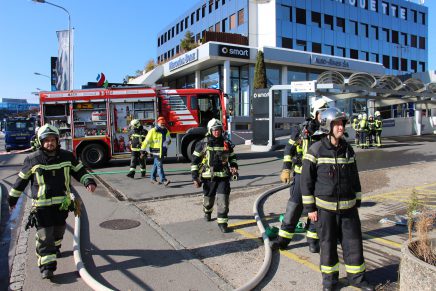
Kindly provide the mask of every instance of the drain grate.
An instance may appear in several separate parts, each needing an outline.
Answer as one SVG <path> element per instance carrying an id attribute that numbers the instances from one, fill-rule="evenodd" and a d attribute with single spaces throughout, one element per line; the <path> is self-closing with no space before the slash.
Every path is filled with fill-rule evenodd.
<path id="1" fill-rule="evenodd" d="M 110 220 L 100 223 L 100 227 L 113 230 L 120 230 L 131 229 L 139 226 L 140 224 L 140 222 L 135 220 L 125 219 L 113 219 L 115 220 Z"/>

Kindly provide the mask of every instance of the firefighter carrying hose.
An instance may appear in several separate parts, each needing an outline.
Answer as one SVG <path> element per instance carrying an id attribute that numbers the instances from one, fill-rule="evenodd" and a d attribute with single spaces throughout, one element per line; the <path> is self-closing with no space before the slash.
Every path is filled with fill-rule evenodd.
<path id="1" fill-rule="evenodd" d="M 303 159 L 303 163 L 301 179 L 301 187 L 304 210 L 308 212 L 309 218 L 316 223 L 317 231 L 320 241 L 320 267 L 322 275 L 323 290 L 333 290 L 338 282 L 339 270 L 339 261 L 337 251 L 337 242 L 341 242 L 347 275 L 350 285 L 366 290 L 374 290 L 373 286 L 369 285 L 365 279 L 365 264 L 363 254 L 362 236 L 360 219 L 357 208 L 361 205 L 361 187 L 353 148 L 344 140 L 345 125 L 347 121 L 346 115 L 337 108 L 330 108 L 321 113 L 320 130 L 325 136 L 319 141 L 312 145 Z"/>
<path id="2" fill-rule="evenodd" d="M 302 124 L 302 129 L 294 130 L 288 143 L 285 148 L 284 152 L 283 169 L 280 178 L 283 183 L 290 183 L 290 175 L 293 168 L 293 181 L 290 190 L 290 197 L 287 203 L 286 211 L 277 240 L 272 242 L 271 246 L 273 250 L 286 248 L 292 239 L 295 233 L 295 229 L 303 212 L 303 207 L 300 186 L 300 178 L 302 167 L 302 160 L 310 145 L 320 138 L 313 134 L 318 130 L 320 113 L 327 108 L 327 103 L 322 99 L 318 99 L 314 103 L 311 109 L 311 118 Z M 319 248 L 318 237 L 316 231 L 315 225 L 308 220 L 306 227 L 307 229 L 306 235 L 309 246 L 309 251 L 313 253 L 319 253 Z"/>
<path id="3" fill-rule="evenodd" d="M 230 179 L 232 176 L 237 178 L 238 172 L 237 158 L 233 150 L 233 146 L 230 141 L 225 138 L 223 134 L 223 127 L 222 122 L 214 118 L 208 122 L 207 126 L 208 132 L 203 140 L 197 143 L 193 155 L 193 160 L 191 166 L 191 172 L 194 186 L 198 188 L 203 184 L 203 205 L 204 217 L 206 221 L 211 221 L 211 216 L 216 197 L 217 203 L 217 222 L 220 229 L 223 233 L 229 232 L 228 225 L 228 221 L 230 186 Z"/>
<path id="4" fill-rule="evenodd" d="M 142 142 L 145 140 L 147 134 L 147 130 L 145 130 L 138 119 L 135 119 L 130 122 L 130 126 L 131 130 L 129 133 L 129 138 L 131 141 L 131 155 L 130 170 L 126 177 L 134 178 L 136 167 L 138 165 L 140 165 L 141 173 L 141 177 L 145 177 L 146 173 L 146 166 L 145 155 L 141 156 L 140 150 Z"/>
<path id="5" fill-rule="evenodd" d="M 36 252 L 38 259 L 38 264 L 43 280 L 52 278 L 57 265 L 56 258 L 61 256 L 60 250 L 63 237 L 66 227 L 66 221 L 69 211 L 74 211 L 76 215 L 80 215 L 80 203 L 71 193 L 70 181 L 72 176 L 83 184 L 89 192 L 94 192 L 97 184 L 86 171 L 83 165 L 76 160 L 71 152 L 60 149 L 58 128 L 47 124 L 39 128 L 37 134 L 38 150 L 25 158 L 23 167 L 9 193 L 8 201 L 11 211 L 15 206 L 18 199 L 27 186 L 31 181 L 32 209 L 28 225 L 36 227 Z"/>

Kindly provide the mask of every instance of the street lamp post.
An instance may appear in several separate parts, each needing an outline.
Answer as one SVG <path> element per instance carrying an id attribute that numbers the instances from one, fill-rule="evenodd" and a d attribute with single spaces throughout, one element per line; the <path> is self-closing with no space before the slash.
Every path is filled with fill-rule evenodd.
<path id="1" fill-rule="evenodd" d="M 71 19 L 70 14 L 67 9 L 66 9 L 63 7 L 44 0 L 32 0 L 35 2 L 39 3 L 43 3 L 48 4 L 61 9 L 67 13 L 68 15 L 68 56 L 69 60 L 68 73 L 68 90 L 70 90 L 73 88 L 72 83 L 73 82 L 72 77 L 72 72 L 71 65 L 72 67 L 71 46 Z"/>
<path id="2" fill-rule="evenodd" d="M 33 73 L 36 75 L 46 77 L 50 79 L 51 79 L 50 76 L 36 72 Z"/>

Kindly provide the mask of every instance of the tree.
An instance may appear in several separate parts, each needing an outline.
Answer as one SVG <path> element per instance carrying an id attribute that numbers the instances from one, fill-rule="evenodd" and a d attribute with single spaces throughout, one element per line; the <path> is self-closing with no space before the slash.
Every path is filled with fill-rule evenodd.
<path id="1" fill-rule="evenodd" d="M 254 89 L 260 89 L 267 88 L 266 68 L 265 66 L 264 59 L 264 55 L 262 51 L 258 51 L 255 67 L 254 79 L 254 83 L 253 85 Z"/>
<path id="2" fill-rule="evenodd" d="M 145 73 L 146 73 L 152 70 L 156 67 L 156 63 L 155 63 L 154 59 L 150 59 L 146 65 L 145 68 Z"/>
<path id="3" fill-rule="evenodd" d="M 185 34 L 185 37 L 181 40 L 180 45 L 181 49 L 184 51 L 189 51 L 197 47 L 198 46 L 195 42 L 194 36 L 192 32 L 191 31 L 187 31 Z"/>

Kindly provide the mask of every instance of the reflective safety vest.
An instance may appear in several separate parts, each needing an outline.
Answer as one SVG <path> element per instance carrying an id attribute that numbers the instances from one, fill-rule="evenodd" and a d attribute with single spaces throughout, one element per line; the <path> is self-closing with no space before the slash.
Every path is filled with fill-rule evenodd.
<path id="1" fill-rule="evenodd" d="M 156 128 L 152 128 L 148 133 L 146 137 L 141 146 L 141 150 L 146 150 L 146 149 L 148 145 L 152 154 L 162 158 L 163 154 L 163 148 L 167 148 L 171 143 L 171 139 L 169 130 L 165 128 L 163 133 L 159 132 Z"/>
<path id="2" fill-rule="evenodd" d="M 131 150 L 134 151 L 140 151 L 141 147 L 142 144 L 145 139 L 148 132 L 147 131 L 143 129 L 138 129 L 140 130 L 132 130 L 129 135 L 129 137 L 131 141 Z"/>
<path id="3" fill-rule="evenodd" d="M 376 119 L 374 124 L 375 126 L 375 130 L 378 131 L 382 131 L 382 124 L 383 124 L 382 120 L 378 119 Z"/>
<path id="4" fill-rule="evenodd" d="M 359 121 L 358 128 L 359 131 L 367 131 L 368 129 L 367 120 L 365 119 L 363 119 Z"/>
<path id="5" fill-rule="evenodd" d="M 87 173 L 83 165 L 76 160 L 71 152 L 60 149 L 56 156 L 48 156 L 42 149 L 27 156 L 22 169 L 19 173 L 17 179 L 9 193 L 9 199 L 16 203 L 19 197 L 28 185 L 29 181 L 33 181 L 31 187 L 32 196 L 33 200 L 32 205 L 36 207 L 40 207 L 49 206 L 57 204 L 61 204 L 62 210 L 66 210 L 71 202 L 70 195 L 71 191 L 70 187 L 71 177 L 72 176 L 86 186 L 95 183 L 91 175 Z"/>
<path id="6" fill-rule="evenodd" d="M 212 143 L 211 140 L 217 140 L 210 137 L 198 143 L 197 144 L 193 156 L 193 160 L 191 166 L 191 172 L 194 180 L 200 177 L 207 179 L 211 179 L 215 177 L 224 178 L 230 176 L 229 166 L 237 168 L 237 158 L 229 141 L 222 139 L 221 142 Z"/>
<path id="7" fill-rule="evenodd" d="M 355 130 L 359 129 L 358 128 L 359 121 L 358 118 L 354 118 L 356 119 L 353 119 L 352 128 Z"/>

